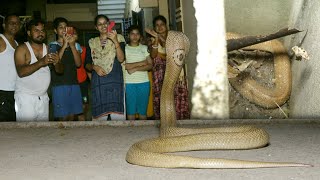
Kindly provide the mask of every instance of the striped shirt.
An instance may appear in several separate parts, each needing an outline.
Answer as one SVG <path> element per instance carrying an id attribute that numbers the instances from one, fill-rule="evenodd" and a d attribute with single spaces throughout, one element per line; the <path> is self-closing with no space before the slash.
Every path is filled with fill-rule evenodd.
<path id="1" fill-rule="evenodd" d="M 147 46 L 145 45 L 140 44 L 139 46 L 132 46 L 126 45 L 125 49 L 126 57 L 126 63 L 131 63 L 140 62 L 146 60 L 147 56 L 149 56 L 149 54 Z M 148 73 L 148 71 L 137 71 L 131 74 L 129 74 L 126 70 L 124 73 L 125 79 L 125 83 L 138 83 L 149 82 Z"/>

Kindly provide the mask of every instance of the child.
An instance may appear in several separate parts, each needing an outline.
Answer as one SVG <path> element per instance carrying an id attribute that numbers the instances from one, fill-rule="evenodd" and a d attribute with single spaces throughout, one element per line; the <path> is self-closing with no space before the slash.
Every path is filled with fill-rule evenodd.
<path id="1" fill-rule="evenodd" d="M 150 84 L 148 74 L 148 70 L 152 69 L 152 59 L 150 58 L 147 46 L 140 44 L 141 34 L 138 27 L 134 25 L 129 28 L 129 43 L 125 46 L 126 57 L 126 61 L 125 70 L 126 68 L 125 76 L 126 94 L 126 98 L 127 120 L 135 120 L 135 115 L 138 114 L 138 119 L 143 120 L 147 120 L 147 110 L 149 98 L 150 90 Z"/>
<path id="2" fill-rule="evenodd" d="M 75 119 L 75 115 L 83 113 L 82 104 L 82 98 L 80 88 L 77 79 L 77 67 L 81 67 L 81 59 L 80 54 L 82 51 L 80 45 L 76 41 L 76 36 L 71 32 L 67 32 L 68 21 L 65 18 L 59 17 L 53 21 L 54 31 L 57 36 L 57 41 L 49 43 L 49 49 L 55 49 L 58 53 L 64 68 L 64 72 L 61 74 L 56 73 L 55 71 L 51 71 L 52 83 L 52 96 L 53 102 L 54 118 L 58 118 L 58 120 L 71 121 Z"/>

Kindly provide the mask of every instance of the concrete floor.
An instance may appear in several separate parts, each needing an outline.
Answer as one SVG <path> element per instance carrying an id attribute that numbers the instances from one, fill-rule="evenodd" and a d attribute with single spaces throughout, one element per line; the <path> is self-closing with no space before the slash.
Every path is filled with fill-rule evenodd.
<path id="1" fill-rule="evenodd" d="M 211 151 L 178 153 L 206 157 L 215 157 L 270 161 L 288 161 L 312 164 L 315 167 L 299 168 L 278 168 L 256 169 L 227 169 L 223 170 L 211 169 L 165 169 L 142 167 L 129 164 L 125 161 L 126 152 L 134 142 L 147 138 L 158 136 L 157 121 L 139 122 L 73 122 L 59 123 L 55 122 L 45 123 L 0 123 L 0 180 L 7 180 L 29 180 L 59 179 L 76 180 L 135 179 L 139 180 L 148 179 L 184 180 L 189 179 L 215 179 L 232 180 L 237 179 L 282 180 L 311 180 L 320 178 L 320 125 L 319 121 L 283 120 L 252 120 L 198 121 L 189 121 L 180 121 L 183 126 L 209 127 L 218 124 L 232 124 L 236 123 L 255 124 L 266 129 L 270 135 L 270 146 L 261 149 L 238 151 Z"/>

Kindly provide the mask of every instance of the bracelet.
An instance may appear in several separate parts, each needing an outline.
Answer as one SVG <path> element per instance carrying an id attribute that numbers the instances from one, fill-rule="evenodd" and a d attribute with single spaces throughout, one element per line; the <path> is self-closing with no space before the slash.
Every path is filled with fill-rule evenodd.
<path id="1" fill-rule="evenodd" d="M 114 48 L 117 49 L 120 47 L 120 43 L 117 47 Z"/>
<path id="2" fill-rule="evenodd" d="M 158 45 L 152 45 L 152 48 L 157 49 L 158 47 Z"/>

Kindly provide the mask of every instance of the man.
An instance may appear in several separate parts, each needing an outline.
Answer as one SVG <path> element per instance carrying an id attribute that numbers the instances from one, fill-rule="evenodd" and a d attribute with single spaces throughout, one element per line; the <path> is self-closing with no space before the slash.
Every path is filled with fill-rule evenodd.
<path id="1" fill-rule="evenodd" d="M 0 121 L 15 121 L 16 117 L 14 95 L 15 85 L 17 74 L 14 62 L 14 52 L 18 44 L 15 40 L 16 35 L 20 28 L 20 21 L 19 16 L 15 15 L 16 14 L 12 14 L 5 17 L 3 25 L 4 33 L 0 35 Z"/>
<path id="2" fill-rule="evenodd" d="M 19 77 L 17 78 L 16 85 L 15 95 L 14 95 L 16 103 L 16 111 L 17 121 L 49 121 L 49 99 L 47 94 L 47 90 L 49 86 L 51 77 L 50 74 L 50 70 L 48 65 L 52 64 L 56 71 L 59 71 L 60 69 L 59 57 L 57 53 L 51 53 L 47 54 L 47 47 L 44 43 L 46 35 L 44 22 L 41 20 L 31 20 L 27 26 L 27 32 L 29 41 L 22 44 L 18 46 L 16 50 L 14 55 L 17 72 Z"/>

